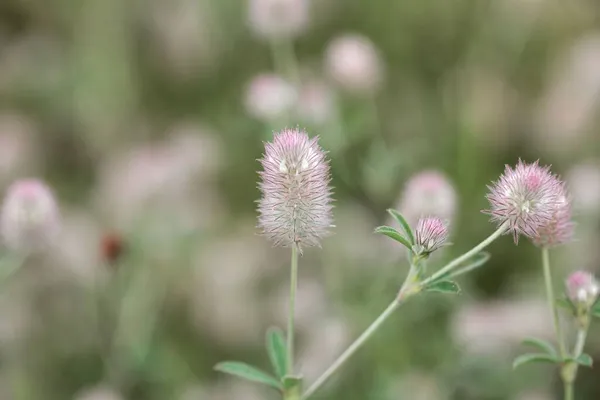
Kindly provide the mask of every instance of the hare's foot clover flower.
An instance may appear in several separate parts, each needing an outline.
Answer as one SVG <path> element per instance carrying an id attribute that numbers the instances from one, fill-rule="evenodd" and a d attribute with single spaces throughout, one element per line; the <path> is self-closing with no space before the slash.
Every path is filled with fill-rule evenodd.
<path id="1" fill-rule="evenodd" d="M 286 129 L 275 135 L 273 142 L 265 144 L 265 153 L 261 161 L 263 169 L 260 173 L 261 181 L 259 185 L 262 196 L 258 203 L 259 220 L 258 224 L 264 235 L 277 246 L 296 246 L 300 249 L 304 246 L 319 246 L 321 238 L 327 235 L 332 226 L 332 191 L 329 185 L 330 181 L 329 165 L 326 158 L 326 153 L 318 146 L 318 138 L 309 138 L 305 132 L 293 129 Z"/>
<path id="2" fill-rule="evenodd" d="M 448 244 L 447 241 L 449 233 L 448 227 L 448 223 L 437 217 L 424 217 L 419 220 L 415 232 L 415 244 L 414 249 L 415 253 L 425 255 L 427 256 L 436 250 Z"/>
<path id="3" fill-rule="evenodd" d="M 527 164 L 520 160 L 514 168 L 507 166 L 503 175 L 489 187 L 490 192 L 487 196 L 490 203 L 490 209 L 483 211 L 491 216 L 492 221 L 502 224 L 506 224 L 508 231 L 513 233 L 515 243 L 518 243 L 519 235 L 524 235 L 532 239 L 536 237 L 539 229 L 551 223 L 556 208 L 564 198 L 563 184 L 555 175 L 551 173 L 549 167 L 541 167 L 538 162 Z"/>

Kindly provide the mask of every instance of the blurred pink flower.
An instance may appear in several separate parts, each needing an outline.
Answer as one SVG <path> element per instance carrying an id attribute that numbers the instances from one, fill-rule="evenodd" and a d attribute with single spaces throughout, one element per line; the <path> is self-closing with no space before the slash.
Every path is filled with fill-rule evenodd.
<path id="1" fill-rule="evenodd" d="M 296 88 L 281 77 L 275 74 L 268 73 L 264 73 L 254 77 L 248 85 L 246 89 L 245 98 L 245 108 L 249 115 L 260 120 L 269 121 L 284 117 L 290 112 L 296 103 L 298 95 Z"/>
<path id="2" fill-rule="evenodd" d="M 380 86 L 383 80 L 383 66 L 378 51 L 369 39 L 359 34 L 346 34 L 335 39 L 330 42 L 326 50 L 325 59 L 325 65 L 328 75 L 341 87 L 351 92 L 360 93 L 372 93 Z"/>
<path id="3" fill-rule="evenodd" d="M 305 32 L 308 27 L 310 20 L 310 5 L 309 0 L 248 0 L 248 23 L 251 30 L 256 36 L 267 39 L 284 39 L 295 38 Z"/>
<path id="4" fill-rule="evenodd" d="M 566 287 L 567 295 L 574 304 L 589 307 L 594 304 L 600 294 L 600 286 L 594 275 L 586 271 L 575 271 L 566 279 Z"/>
<path id="5" fill-rule="evenodd" d="M 420 217 L 427 215 L 435 216 L 445 220 L 452 221 L 457 207 L 457 194 L 451 182 L 440 172 L 433 170 L 421 172 L 410 178 L 406 185 L 398 208 L 411 225 L 415 225 Z"/>
<path id="6" fill-rule="evenodd" d="M 44 183 L 36 179 L 26 179 L 14 182 L 8 189 L 2 207 L 0 215 L 0 229 L 4 242 L 9 249 L 18 252 L 27 252 L 40 250 L 54 242 L 60 229 L 60 219 L 58 206 L 52 190 Z"/>
<path id="7" fill-rule="evenodd" d="M 263 169 L 259 174 L 261 178 L 259 186 L 262 196 L 258 203 L 259 219 L 258 224 L 265 236 L 277 246 L 289 246 L 308 247 L 319 246 L 321 238 L 327 235 L 332 225 L 332 204 L 329 165 L 324 151 L 318 144 L 318 137 L 309 138 L 306 132 L 295 129 L 285 129 L 275 135 L 273 141 L 265 144 L 265 152 L 261 162 Z"/>
<path id="8" fill-rule="evenodd" d="M 516 244 L 520 234 L 533 238 L 537 235 L 540 228 L 552 223 L 555 209 L 565 201 L 564 184 L 554 175 L 550 171 L 550 167 L 541 167 L 538 162 L 527 164 L 520 160 L 514 169 L 507 165 L 504 172 L 499 179 L 490 186 L 487 198 L 490 203 L 490 209 L 483 212 L 491 216 L 491 220 L 499 225 L 507 223 L 508 231 L 512 233 Z"/>

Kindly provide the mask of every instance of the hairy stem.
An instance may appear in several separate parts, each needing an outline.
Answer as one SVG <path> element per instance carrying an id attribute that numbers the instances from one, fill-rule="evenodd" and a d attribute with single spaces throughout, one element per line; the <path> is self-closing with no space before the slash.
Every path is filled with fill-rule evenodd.
<path id="1" fill-rule="evenodd" d="M 346 350 L 305 392 L 302 397 L 303 400 L 308 398 L 318 390 L 343 364 L 369 339 L 395 311 L 403 302 L 402 300 L 395 299 L 382 313 L 363 333 L 360 337 L 351 344 Z"/>
<path id="2" fill-rule="evenodd" d="M 554 328 L 559 348 L 560 356 L 564 359 L 567 355 L 566 349 L 561 327 L 560 325 L 558 309 L 556 303 L 556 299 L 554 293 L 552 277 L 550 268 L 549 255 L 549 250 L 546 248 L 542 248 L 542 262 L 548 303 L 553 319 Z"/>
<path id="3" fill-rule="evenodd" d="M 294 328 L 295 306 L 295 302 L 297 289 L 298 261 L 298 251 L 297 246 L 293 245 L 291 253 L 291 263 L 290 286 L 289 309 L 288 317 L 287 338 L 287 374 L 293 374 L 294 358 Z"/>

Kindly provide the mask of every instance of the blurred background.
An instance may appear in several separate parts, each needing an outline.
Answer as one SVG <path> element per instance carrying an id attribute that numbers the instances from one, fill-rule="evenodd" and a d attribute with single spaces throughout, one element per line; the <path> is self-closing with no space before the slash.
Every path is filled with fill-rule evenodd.
<path id="1" fill-rule="evenodd" d="M 453 245 L 432 261 L 438 265 L 473 246 L 495 229 L 479 210 L 486 208 L 486 185 L 519 158 L 549 164 L 570 183 L 578 223 L 576 241 L 551 252 L 557 287 L 568 272 L 582 268 L 600 272 L 600 5 L 593 0 L 51 0 L 0 0 L 0 186 L 3 192 L 16 178 L 39 177 L 55 190 L 63 227 L 53 246 L 29 259 L 0 288 L 0 400 L 62 400 L 275 400 L 278 395 L 213 372 L 214 363 L 227 359 L 243 360 L 268 369 L 263 335 L 268 327 L 286 325 L 289 251 L 274 248 L 256 233 L 257 163 L 265 140 L 284 127 L 304 127 L 330 154 L 336 201 L 334 235 L 322 241 L 323 249 L 308 249 L 301 258 L 297 316 L 299 367 L 308 383 L 316 378 L 394 297 L 408 268 L 401 247 L 371 233 L 376 226 L 388 222 L 385 209 L 394 206 L 413 221 L 424 212 L 451 219 Z M 525 351 L 519 342 L 526 336 L 553 337 L 544 295 L 539 251 L 524 239 L 516 247 L 508 236 L 491 245 L 492 258 L 485 267 L 461 280 L 462 296 L 427 295 L 409 302 L 314 399 L 358 400 L 548 400 L 560 398 L 561 389 L 555 369 L 541 364 L 511 370 L 512 358 Z M 600 399 L 599 370 L 582 368 L 577 384 L 578 400 Z M 600 328 L 593 325 L 586 351 L 600 361 Z"/>

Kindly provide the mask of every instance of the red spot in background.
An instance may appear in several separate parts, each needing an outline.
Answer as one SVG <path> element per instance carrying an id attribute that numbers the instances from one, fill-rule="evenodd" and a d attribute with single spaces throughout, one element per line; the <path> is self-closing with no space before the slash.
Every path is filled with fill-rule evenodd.
<path id="1" fill-rule="evenodd" d="M 120 235 L 113 233 L 109 233 L 104 235 L 101 241 L 101 255 L 103 260 L 108 263 L 114 263 L 118 261 L 121 257 L 124 251 L 124 244 L 122 239 Z"/>

